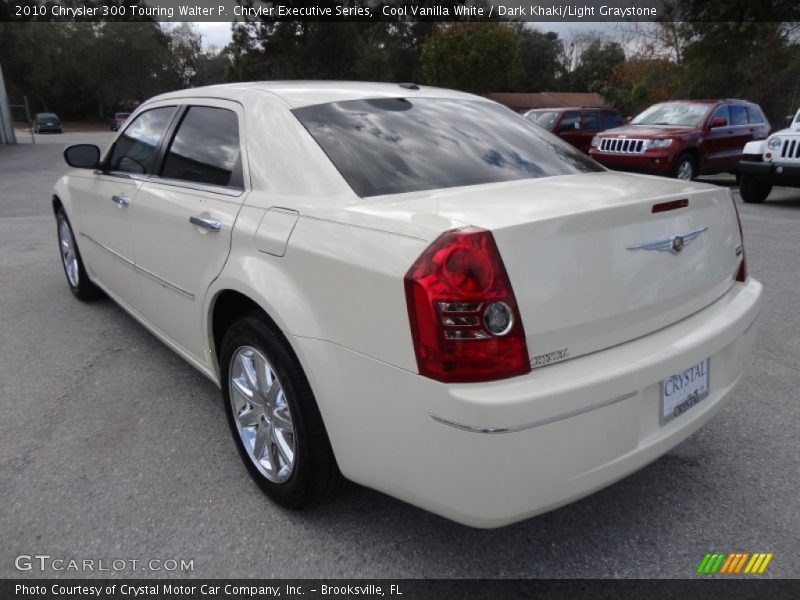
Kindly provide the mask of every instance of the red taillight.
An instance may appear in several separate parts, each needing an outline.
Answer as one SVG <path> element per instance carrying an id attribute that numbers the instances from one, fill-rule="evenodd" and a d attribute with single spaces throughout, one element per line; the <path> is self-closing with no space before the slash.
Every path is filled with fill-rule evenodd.
<path id="1" fill-rule="evenodd" d="M 425 250 L 405 276 L 406 297 L 413 340 L 420 374 L 443 382 L 467 382 L 495 380 L 528 373 L 530 369 L 524 330 L 510 281 L 491 232 L 476 228 L 465 228 L 444 233 Z"/>
<path id="2" fill-rule="evenodd" d="M 744 246 L 744 240 L 742 226 L 738 208 L 732 195 L 731 198 L 735 211 L 740 234 L 740 245 L 737 249 L 737 255 L 740 251 L 741 260 L 737 267 L 734 279 L 739 282 L 745 282 L 748 276 Z"/>

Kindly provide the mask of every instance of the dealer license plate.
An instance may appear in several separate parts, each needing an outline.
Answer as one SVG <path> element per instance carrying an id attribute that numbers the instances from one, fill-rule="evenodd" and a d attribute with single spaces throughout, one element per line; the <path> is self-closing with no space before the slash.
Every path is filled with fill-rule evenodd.
<path id="1" fill-rule="evenodd" d="M 663 380 L 661 386 L 661 407 L 660 424 L 665 424 L 689 410 L 709 394 L 709 359 L 706 359 L 683 371 L 672 375 Z"/>

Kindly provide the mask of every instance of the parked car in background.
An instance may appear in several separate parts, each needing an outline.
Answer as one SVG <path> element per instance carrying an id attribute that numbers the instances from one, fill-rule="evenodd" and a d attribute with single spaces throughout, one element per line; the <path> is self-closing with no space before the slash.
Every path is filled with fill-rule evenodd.
<path id="1" fill-rule="evenodd" d="M 122 127 L 129 117 L 131 113 L 125 112 L 119 112 L 114 114 L 110 121 L 110 127 L 112 131 L 117 132 Z"/>
<path id="2" fill-rule="evenodd" d="M 771 127 L 759 105 L 742 100 L 727 99 L 723 100 L 687 100 L 667 102 L 653 105 L 637 116 L 627 125 L 598 134 L 592 142 L 590 154 L 595 160 L 612 169 L 637 171 L 689 180 L 698 175 L 724 172 L 737 173 L 744 146 L 751 140 L 766 138 Z"/>
<path id="3" fill-rule="evenodd" d="M 35 133 L 44 133 L 49 132 L 62 134 L 62 125 L 58 116 L 53 113 L 38 113 L 34 116 L 33 123 L 33 129 Z"/>
<path id="4" fill-rule="evenodd" d="M 765 140 L 749 142 L 745 147 L 740 167 L 740 191 L 743 201 L 749 203 L 761 203 L 768 197 L 774 185 L 800 187 L 800 109 L 788 127 L 772 134 Z"/>
<path id="5" fill-rule="evenodd" d="M 250 474 L 271 499 L 296 509 L 329 495 L 340 475 L 465 524 L 498 527 L 583 497 L 646 465 L 694 433 L 722 407 L 751 356 L 762 287 L 747 272 L 738 214 L 728 188 L 629 175 L 604 169 L 581 152 L 486 98 L 431 87 L 349 82 L 252 82 L 174 91 L 143 103 L 103 155 L 95 145 L 70 146 L 64 156 L 72 168 L 57 182 L 50 198 L 57 226 L 59 255 L 70 291 L 81 301 L 106 293 L 171 348 L 220 387 L 233 440 Z M 197 439 L 198 461 L 209 449 Z M 180 475 L 180 463 L 163 464 Z"/>
<path id="6" fill-rule="evenodd" d="M 523 114 L 527 119 L 560 137 L 583 152 L 588 153 L 591 146 L 591 142 L 595 134 L 604 130 L 617 127 L 622 124 L 622 116 L 617 110 L 605 107 L 563 108 L 534 109 Z"/>

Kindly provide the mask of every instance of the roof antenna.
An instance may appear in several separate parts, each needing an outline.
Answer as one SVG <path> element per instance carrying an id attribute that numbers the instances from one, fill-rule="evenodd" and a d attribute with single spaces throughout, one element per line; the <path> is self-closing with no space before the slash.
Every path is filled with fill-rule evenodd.
<path id="1" fill-rule="evenodd" d="M 408 82 L 404 82 L 399 84 L 400 87 L 411 90 L 419 90 L 420 88 L 418 84 Z"/>

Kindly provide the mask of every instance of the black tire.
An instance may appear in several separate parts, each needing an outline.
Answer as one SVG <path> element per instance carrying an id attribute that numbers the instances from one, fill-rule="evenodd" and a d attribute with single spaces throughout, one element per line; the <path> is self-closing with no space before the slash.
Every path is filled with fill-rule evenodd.
<path id="1" fill-rule="evenodd" d="M 263 316 L 257 313 L 250 313 L 235 321 L 226 332 L 221 345 L 220 357 L 221 385 L 229 427 L 240 455 L 251 476 L 267 496 L 276 503 L 289 509 L 298 510 L 328 497 L 336 486 L 340 475 L 324 425 L 315 398 L 302 368 L 285 338 L 269 324 Z M 281 385 L 291 416 L 294 432 L 294 467 L 286 481 L 279 483 L 270 480 L 256 467 L 255 460 L 245 447 L 234 417 L 230 390 L 231 362 L 237 351 L 245 346 L 255 348 L 267 358 Z"/>
<path id="2" fill-rule="evenodd" d="M 773 187 L 771 183 L 757 180 L 750 175 L 742 173 L 740 178 L 739 187 L 741 197 L 745 203 L 762 203 L 769 195 Z"/>
<path id="3" fill-rule="evenodd" d="M 692 154 L 687 152 L 680 154 L 673 165 L 672 174 L 673 177 L 689 181 L 693 179 L 697 176 L 697 165 L 696 160 Z M 688 178 L 680 176 L 685 173 L 684 169 L 689 169 L 690 175 Z"/>
<path id="4" fill-rule="evenodd" d="M 63 208 L 59 208 L 56 214 L 57 234 L 62 267 L 69 287 L 75 297 L 82 301 L 88 302 L 104 297 L 102 290 L 93 283 L 88 277 L 75 237 L 74 232 Z M 66 263 L 61 253 L 62 245 L 60 230 L 62 223 L 65 224 L 69 231 L 74 249 L 74 254 L 77 265 L 77 285 L 73 283 L 68 272 Z"/>

